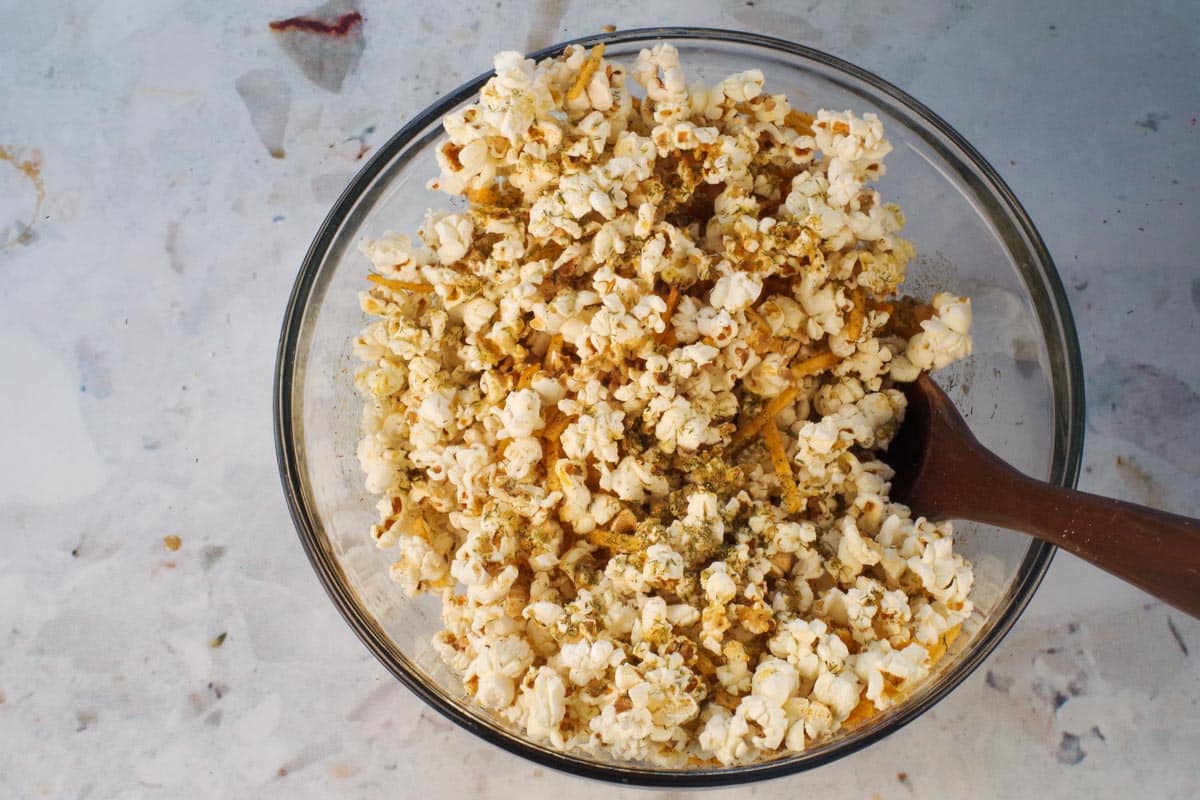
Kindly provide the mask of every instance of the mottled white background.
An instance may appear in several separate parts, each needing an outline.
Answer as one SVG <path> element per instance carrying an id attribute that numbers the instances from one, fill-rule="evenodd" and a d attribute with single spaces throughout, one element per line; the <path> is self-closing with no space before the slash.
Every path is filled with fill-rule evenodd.
<path id="1" fill-rule="evenodd" d="M 338 41 L 273 33 L 267 23 L 311 10 L 298 0 L 243 3 L 202 0 L 44 0 L 7 6 L 0 21 L 0 145 L 29 175 L 0 160 L 0 752 L 0 797 L 471 797 L 644 796 L 543 770 L 475 740 L 422 706 L 367 654 L 336 615 L 300 551 L 278 486 L 271 433 L 270 380 L 281 313 L 302 254 L 328 207 L 364 157 L 422 106 L 483 69 L 499 48 L 529 49 L 601 28 L 678 23 L 747 29 L 790 38 L 862 64 L 909 91 L 950 121 L 991 160 L 1034 216 L 1061 270 L 1079 326 L 1088 383 L 1088 433 L 1083 488 L 1200 516 L 1200 223 L 1199 3 L 1179 2 L 735 2 L 344 2 L 333 11 L 359 10 L 366 19 Z M 986 666 L 934 710 L 897 735 L 846 760 L 800 776 L 709 796 L 892 798 L 1036 797 L 1193 798 L 1200 789 L 1200 624 L 1061 554 L 1031 608 Z M 166 534 L 183 539 L 178 553 L 163 548 Z"/>

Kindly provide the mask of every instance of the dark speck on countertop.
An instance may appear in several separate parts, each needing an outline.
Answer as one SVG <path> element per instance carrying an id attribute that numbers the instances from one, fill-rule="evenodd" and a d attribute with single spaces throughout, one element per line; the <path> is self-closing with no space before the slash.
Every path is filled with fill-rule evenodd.
<path id="1" fill-rule="evenodd" d="M 1004 692 L 1008 692 L 1014 684 L 1014 679 L 1009 676 L 999 675 L 989 669 L 986 674 L 985 682 L 987 686 L 997 691 Z"/>
<path id="2" fill-rule="evenodd" d="M 1087 754 L 1082 750 L 1080 737 L 1074 734 L 1064 731 L 1059 747 L 1057 755 L 1057 759 L 1060 763 L 1068 765 L 1075 765 L 1081 762 Z"/>
<path id="3" fill-rule="evenodd" d="M 1182 653 L 1185 657 L 1189 655 L 1189 649 L 1179 630 L 1170 616 L 1167 616 L 1167 623 L 1169 630 L 1179 647 Z"/>
<path id="4" fill-rule="evenodd" d="M 1150 112 L 1143 118 L 1135 122 L 1136 126 L 1141 127 L 1153 132 L 1158 132 L 1160 123 L 1170 118 L 1169 114 L 1165 112 Z"/>
<path id="5" fill-rule="evenodd" d="M 222 558 L 225 552 L 225 547 L 217 545 L 208 545 L 202 548 L 201 553 L 202 565 L 206 570 L 211 568 L 214 564 Z"/>

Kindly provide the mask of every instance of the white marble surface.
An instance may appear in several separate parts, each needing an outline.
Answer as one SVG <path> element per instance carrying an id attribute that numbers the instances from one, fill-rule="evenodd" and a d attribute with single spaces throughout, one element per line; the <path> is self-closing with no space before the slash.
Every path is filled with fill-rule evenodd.
<path id="1" fill-rule="evenodd" d="M 0 633 L 0 797 L 463 797 L 641 796 L 543 770 L 473 739 L 425 708 L 376 664 L 338 617 L 301 554 L 278 486 L 270 424 L 270 384 L 279 321 L 300 257 L 336 193 L 370 151 L 417 109 L 482 69 L 498 48 L 532 48 L 601 27 L 680 23 L 743 28 L 792 38 L 857 62 L 907 89 L 953 123 L 997 166 L 1033 215 L 1062 271 L 1080 330 L 1090 394 L 1084 488 L 1199 516 L 1200 438 L 1200 227 L 1196 221 L 1200 173 L 1199 4 L 1180 2 L 926 2 L 901 11 L 890 2 L 575 2 L 360 3 L 364 20 L 317 70 L 308 51 L 269 31 L 267 22 L 307 11 L 303 0 L 239 3 L 202 0 L 47 0 L 8 7 L 0 30 L 0 147 L 42 181 L 43 201 L 31 177 L 0 161 Z M 1195 757 L 1200 728 L 1200 625 L 1062 554 L 1025 617 L 984 668 L 905 732 L 833 765 L 793 778 L 709 796 L 959 797 L 1194 797 L 1200 787 Z M 182 538 L 178 553 L 163 548 L 166 534 Z"/>

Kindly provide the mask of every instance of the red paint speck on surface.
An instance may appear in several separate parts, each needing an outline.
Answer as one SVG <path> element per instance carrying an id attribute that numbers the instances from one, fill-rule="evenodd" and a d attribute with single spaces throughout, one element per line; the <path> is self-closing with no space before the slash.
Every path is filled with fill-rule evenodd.
<path id="1" fill-rule="evenodd" d="M 344 36 L 356 25 L 363 21 L 362 15 L 358 12 L 351 12 L 342 15 L 333 23 L 302 17 L 296 17 L 270 22 L 269 29 L 276 31 L 283 31 L 291 29 L 308 31 L 315 33 L 336 36 Z"/>

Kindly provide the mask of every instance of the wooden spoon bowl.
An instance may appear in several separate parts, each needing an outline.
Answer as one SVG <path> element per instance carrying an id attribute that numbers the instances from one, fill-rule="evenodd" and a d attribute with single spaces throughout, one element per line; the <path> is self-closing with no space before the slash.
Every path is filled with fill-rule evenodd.
<path id="1" fill-rule="evenodd" d="M 1031 479 L 1004 462 L 978 442 L 950 400 L 929 376 L 925 374 L 904 388 L 908 403 L 905 420 L 883 457 L 895 472 L 891 498 L 910 506 L 915 514 L 934 519 L 959 518 L 1023 532 L 1060 547 L 1196 617 L 1200 617 L 1200 521 Z"/>

